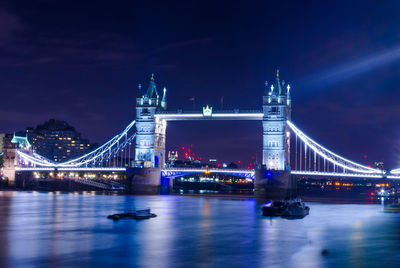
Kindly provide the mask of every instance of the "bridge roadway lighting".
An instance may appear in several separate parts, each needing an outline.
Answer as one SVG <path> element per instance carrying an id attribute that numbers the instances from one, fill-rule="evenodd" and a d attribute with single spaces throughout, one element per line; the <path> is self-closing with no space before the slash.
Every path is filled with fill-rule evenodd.
<path id="1" fill-rule="evenodd" d="M 167 121 L 190 120 L 208 120 L 212 119 L 231 120 L 262 120 L 263 116 L 263 113 L 257 112 L 253 112 L 237 113 L 233 112 L 227 113 L 221 113 L 215 112 L 208 116 L 205 116 L 201 113 L 164 113 L 159 113 L 154 115 L 155 118 L 164 119 Z"/>
<path id="2" fill-rule="evenodd" d="M 296 171 L 292 170 L 290 174 L 297 175 L 317 176 L 326 176 L 345 177 L 349 177 L 368 178 L 383 178 L 383 175 L 379 174 L 363 173 L 346 173 L 328 172 L 308 171 Z M 387 178 L 396 179 L 400 179 L 400 176 L 387 176 Z"/>
<path id="3" fill-rule="evenodd" d="M 61 170 L 74 172 L 79 171 L 126 171 L 122 164 L 120 168 L 114 167 L 102 167 L 102 164 L 113 162 L 109 159 L 113 157 L 115 162 L 115 155 L 121 152 L 126 153 L 127 149 L 123 149 L 132 142 L 135 137 L 136 133 L 127 138 L 130 130 L 135 131 L 134 125 L 137 121 L 132 121 L 123 131 L 95 150 L 78 158 L 60 163 L 54 163 L 32 152 L 32 154 L 22 150 L 17 150 L 18 155 L 23 162 L 18 164 L 26 165 L 26 162 L 29 167 L 17 167 L 16 170 L 25 171 L 31 170 L 34 171 L 56 171 Z M 367 177 L 395 179 L 400 179 L 400 169 L 395 169 L 389 172 L 364 166 L 344 158 L 327 149 L 309 137 L 299 129 L 290 121 L 286 121 L 286 126 L 290 128 L 296 136 L 296 143 L 298 138 L 304 143 L 306 154 L 311 149 L 314 153 L 314 161 L 317 154 L 325 161 L 332 163 L 335 167 L 341 167 L 347 172 L 352 170 L 353 174 L 345 173 L 345 177 Z M 165 131 L 158 130 L 166 128 L 167 121 L 182 120 L 263 120 L 264 113 L 258 110 L 250 111 L 244 111 L 237 109 L 228 112 L 214 111 L 208 106 L 202 111 L 186 113 L 179 110 L 176 112 L 172 112 L 157 110 L 154 115 L 154 120 L 157 126 L 163 125 L 154 131 L 154 135 L 165 135 Z M 271 86 L 271 91 L 268 95 L 277 91 L 281 95 L 281 87 L 279 83 L 279 74 L 277 71 L 277 83 Z M 144 132 L 142 136 L 146 136 L 144 142 L 141 146 L 149 146 L 147 136 L 150 130 L 145 126 Z M 154 102 L 158 102 L 158 95 L 151 94 L 148 97 L 152 107 Z M 154 77 L 152 75 L 151 82 L 150 93 L 155 93 Z M 279 133 L 283 138 L 289 138 L 290 132 L 286 132 L 282 129 Z M 279 163 L 266 161 L 271 167 L 276 168 L 281 164 Z M 288 101 L 291 89 L 289 85 L 286 86 Z M 222 171 L 218 170 L 212 169 L 206 171 L 205 174 Z M 147 111 L 148 107 L 146 105 L 146 112 L 143 119 L 148 119 Z M 332 173 L 342 177 L 344 173 Z M 276 120 L 276 115 L 272 113 L 271 118 Z M 143 99 L 139 93 L 139 101 Z M 264 96 L 269 102 L 271 98 Z M 307 171 L 292 171 L 303 173 Z M 266 94 L 268 90 L 266 82 Z M 283 127 L 285 122 L 281 121 Z M 271 136 L 276 135 L 276 133 L 272 133 Z M 322 173 L 319 175 L 326 175 L 326 173 Z M 94 167 L 99 164 L 99 167 Z"/>

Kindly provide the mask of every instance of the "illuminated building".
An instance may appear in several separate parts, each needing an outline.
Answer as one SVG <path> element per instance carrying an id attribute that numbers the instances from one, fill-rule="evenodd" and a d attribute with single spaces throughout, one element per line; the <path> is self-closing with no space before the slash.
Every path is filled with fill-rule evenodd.
<path id="1" fill-rule="evenodd" d="M 0 140 L 1 152 L 3 159 L 3 164 L 1 168 L 1 175 L 2 179 L 4 179 L 9 180 L 10 184 L 12 184 L 15 178 L 15 167 L 17 164 L 16 150 L 18 141 L 16 139 L 15 135 L 9 134 L 0 134 Z M 21 140 L 25 138 L 25 142 L 27 142 L 26 137 L 22 138 L 21 136 Z"/>
<path id="2" fill-rule="evenodd" d="M 290 119 L 291 109 L 290 86 L 282 89 L 284 87 L 284 83 L 279 81 L 279 71 L 278 69 L 275 83 L 271 86 L 269 91 L 268 87 L 263 98 L 263 111 L 264 115 L 263 120 L 263 165 L 265 165 L 267 169 L 282 170 L 289 170 L 289 141 L 290 135 L 285 122 Z"/>
<path id="3" fill-rule="evenodd" d="M 164 120 L 155 119 L 156 110 L 165 110 L 167 104 L 166 93 L 166 89 L 163 90 L 163 96 L 161 100 L 157 90 L 154 75 L 152 75 L 149 86 L 145 94 L 142 94 L 141 89 L 141 85 L 139 85 L 136 106 L 136 128 L 137 132 L 136 136 L 135 161 L 137 166 L 150 167 L 164 167 L 165 159 L 165 147 L 166 125 L 166 121 Z"/>
<path id="4" fill-rule="evenodd" d="M 374 166 L 375 168 L 383 170 L 384 168 L 384 162 L 382 161 L 378 161 L 380 162 L 374 162 Z"/>
<path id="5" fill-rule="evenodd" d="M 35 129 L 29 127 L 26 132 L 29 140 L 34 148 L 35 152 L 47 158 L 56 162 L 61 162 L 78 157 L 92 150 L 93 148 L 87 139 L 81 139 L 80 133 L 76 131 L 74 127 L 70 126 L 67 122 L 53 119 L 51 119 L 42 125 L 38 125 Z"/>
<path id="6" fill-rule="evenodd" d="M 168 154 L 168 160 L 169 164 L 173 164 L 174 162 L 178 160 L 178 151 L 169 151 Z"/>
<path id="7" fill-rule="evenodd" d="M 3 138 L 4 139 L 6 134 L 2 133 L 0 133 L 0 154 L 2 154 L 4 149 L 4 142 Z"/>

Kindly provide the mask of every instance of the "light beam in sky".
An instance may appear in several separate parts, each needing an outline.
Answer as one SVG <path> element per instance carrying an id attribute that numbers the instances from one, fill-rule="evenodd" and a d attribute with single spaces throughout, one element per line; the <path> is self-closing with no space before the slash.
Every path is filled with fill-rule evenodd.
<path id="1" fill-rule="evenodd" d="M 311 88 L 318 87 L 318 88 L 331 86 L 340 82 L 344 81 L 361 74 L 366 73 L 373 70 L 385 65 L 396 61 L 400 59 L 400 46 L 395 48 L 389 49 L 372 55 L 349 62 L 327 69 L 309 77 L 309 78 L 305 80 L 309 83 L 308 87 Z"/>

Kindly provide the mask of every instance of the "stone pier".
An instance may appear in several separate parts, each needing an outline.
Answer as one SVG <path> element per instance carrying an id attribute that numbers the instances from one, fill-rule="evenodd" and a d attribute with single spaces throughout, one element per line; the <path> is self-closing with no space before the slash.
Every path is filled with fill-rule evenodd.
<path id="1" fill-rule="evenodd" d="M 290 171 L 284 171 L 268 170 L 264 168 L 256 169 L 255 190 L 255 196 L 258 202 L 262 203 L 268 200 L 283 200 L 289 198 L 295 198 L 297 195 L 297 185 L 296 180 L 290 173 Z"/>
<path id="2" fill-rule="evenodd" d="M 163 179 L 161 176 L 161 168 L 132 168 L 127 170 L 127 179 L 126 192 L 129 194 L 153 194 L 168 193 L 172 186 L 172 179 L 170 180 Z"/>

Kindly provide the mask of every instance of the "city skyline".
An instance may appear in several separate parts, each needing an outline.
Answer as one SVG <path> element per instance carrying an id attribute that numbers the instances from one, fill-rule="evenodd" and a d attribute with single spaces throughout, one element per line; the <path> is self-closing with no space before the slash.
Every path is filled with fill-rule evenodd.
<path id="1" fill-rule="evenodd" d="M 272 83 L 276 69 L 280 69 L 282 78 L 293 86 L 293 119 L 305 131 L 323 144 L 348 158 L 365 162 L 364 155 L 373 161 L 384 159 L 386 168 L 398 168 L 399 128 L 395 123 L 400 119 L 399 109 L 395 101 L 399 98 L 398 58 L 399 52 L 398 43 L 399 35 L 396 26 L 399 4 L 393 1 L 377 7 L 365 14 L 359 10 L 369 8 L 365 1 L 349 4 L 321 3 L 297 4 L 301 14 L 297 14 L 295 6 L 288 8 L 273 3 L 244 5 L 240 3 L 229 6 L 216 4 L 212 10 L 205 4 L 189 9 L 183 4 L 166 15 L 163 4 L 134 4 L 123 11 L 99 3 L 88 17 L 83 3 L 80 8 L 61 11 L 63 5 L 43 1 L 40 9 L 29 2 L 21 3 L 5 2 L 0 8 L 0 21 L 7 27 L 0 30 L 3 63 L 0 67 L 1 89 L 7 101 L 0 110 L 1 132 L 10 132 L 38 124 L 50 118 L 65 120 L 91 140 L 101 144 L 121 129 L 135 117 L 134 107 L 137 85 L 147 86 L 151 73 L 155 73 L 156 81 L 159 90 L 166 86 L 168 90 L 168 110 L 193 109 L 193 103 L 188 99 L 195 98 L 196 110 L 206 105 L 220 109 L 222 97 L 224 109 L 257 109 L 261 107 L 265 79 Z M 196 144 L 202 155 L 213 154 L 217 157 L 232 161 L 261 155 L 261 124 L 254 122 L 181 122 L 169 124 L 167 136 L 167 150 L 186 144 Z M 257 17 L 259 21 L 252 20 L 253 13 L 266 15 Z M 325 24 L 315 24 L 323 16 Z M 341 21 L 331 20 L 334 16 L 341 16 Z M 199 20 L 204 22 L 200 27 Z"/>
<path id="2" fill-rule="evenodd" d="M 348 267 L 397 267 L 399 262 L 400 212 L 400 12 L 400 0 L 270 1 L 260 0 L 204 1 L 106 1 L 2 0 L 0 4 L 0 217 L 0 267 Z"/>

